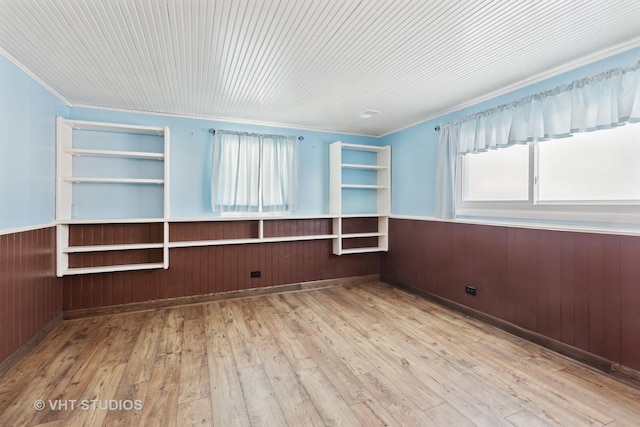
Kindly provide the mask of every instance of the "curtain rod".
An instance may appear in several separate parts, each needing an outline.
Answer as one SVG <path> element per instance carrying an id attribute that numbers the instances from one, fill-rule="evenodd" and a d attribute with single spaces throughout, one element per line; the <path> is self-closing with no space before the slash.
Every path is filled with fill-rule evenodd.
<path id="1" fill-rule="evenodd" d="M 255 133 L 241 132 L 236 132 L 240 134 L 253 135 L 265 135 L 263 134 Z M 208 132 L 214 135 L 215 135 L 216 130 L 212 128 L 210 128 Z M 301 141 L 305 140 L 304 139 L 304 137 L 302 136 L 298 136 L 298 140 Z"/>

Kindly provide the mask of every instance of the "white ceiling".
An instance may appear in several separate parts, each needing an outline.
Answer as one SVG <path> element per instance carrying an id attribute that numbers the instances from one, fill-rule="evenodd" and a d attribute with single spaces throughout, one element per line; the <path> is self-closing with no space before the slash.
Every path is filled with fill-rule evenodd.
<path id="1" fill-rule="evenodd" d="M 640 45 L 640 1 L 636 0 L 449 0 L 262 0 L 58 0 L 54 1 L 0 0 L 0 50 L 72 105 L 84 105 L 283 125 L 379 136 L 462 106 L 487 94 L 510 88 L 585 59 Z M 358 114 L 367 109 L 382 111 L 372 119 L 361 119 Z"/>

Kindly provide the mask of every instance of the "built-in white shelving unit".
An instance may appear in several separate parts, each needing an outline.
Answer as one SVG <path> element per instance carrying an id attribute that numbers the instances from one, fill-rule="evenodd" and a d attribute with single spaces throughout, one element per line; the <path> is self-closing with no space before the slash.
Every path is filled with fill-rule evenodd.
<path id="1" fill-rule="evenodd" d="M 391 146 L 382 147 L 344 143 L 338 140 L 330 145 L 330 213 L 334 215 L 333 224 L 333 231 L 336 236 L 333 240 L 333 251 L 335 255 L 388 251 L 388 223 L 390 212 L 391 170 Z M 360 218 L 377 218 L 377 224 L 366 230 L 350 231 L 349 221 Z"/>
<path id="2" fill-rule="evenodd" d="M 169 250 L 194 247 L 322 240 L 333 240 L 333 253 L 342 254 L 386 251 L 390 197 L 390 148 L 338 143 L 331 144 L 331 190 L 330 213 L 323 215 L 288 215 L 224 216 L 172 218 L 169 211 L 169 153 L 170 133 L 168 127 L 154 127 L 73 120 L 57 117 L 57 134 L 56 218 L 57 226 L 57 275 L 62 276 L 169 268 Z M 211 234 L 206 239 L 190 233 L 192 223 L 231 222 L 243 222 L 249 227 L 237 235 Z M 121 227 L 130 227 L 128 238 L 114 238 L 115 233 L 124 233 Z M 290 221 L 302 221 L 304 230 L 286 224 Z M 144 236 L 132 235 L 148 227 L 149 231 Z M 322 220 L 314 226 L 303 221 Z M 206 230 L 221 230 L 218 225 Z M 124 193 L 128 198 L 118 199 Z M 104 238 L 95 238 L 102 233 Z"/>
<path id="3" fill-rule="evenodd" d="M 170 133 L 168 127 L 155 127 L 73 120 L 58 117 L 56 134 L 57 144 L 57 174 L 56 209 L 57 231 L 57 276 L 94 273 L 168 268 L 168 225 L 166 221 L 169 215 L 169 156 Z M 153 223 L 163 222 L 162 239 L 156 242 L 143 243 L 84 245 L 70 245 L 70 227 L 82 225 L 102 224 Z M 87 197 L 77 186 L 98 185 L 102 187 L 90 190 L 90 200 L 84 200 L 85 205 L 94 200 L 99 200 L 104 203 L 110 203 L 109 196 L 113 194 L 124 193 L 135 186 L 134 197 L 145 196 L 161 208 L 154 217 L 142 218 L 134 212 L 127 212 L 127 206 L 122 206 L 123 215 L 111 218 L 98 218 L 84 217 L 82 212 L 78 213 L 74 207 L 79 202 L 76 198 Z M 162 249 L 162 262 L 146 262 L 130 264 L 112 264 L 88 267 L 70 266 L 70 254 L 100 254 L 127 251 L 157 250 Z M 112 167 L 102 167 L 99 172 L 114 175 L 110 176 L 80 174 L 78 170 L 92 170 L 92 165 L 82 164 L 85 158 L 125 159 L 134 163 Z M 88 147 L 76 145 L 77 131 L 103 132 L 113 134 L 116 147 L 110 147 L 108 138 L 96 138 L 95 146 Z M 160 175 L 154 178 L 129 176 L 137 173 L 140 162 L 161 162 Z M 126 149 L 130 141 L 135 141 L 135 135 L 161 137 L 160 149 L 143 151 L 138 148 L 145 145 L 144 137 L 140 138 L 143 143 L 131 143 L 132 149 Z M 162 186 L 162 191 L 145 192 L 144 188 Z M 124 176 L 118 176 L 124 169 L 128 173 Z M 85 144 L 93 145 L 90 136 Z M 119 186 L 115 192 L 112 186 Z"/>

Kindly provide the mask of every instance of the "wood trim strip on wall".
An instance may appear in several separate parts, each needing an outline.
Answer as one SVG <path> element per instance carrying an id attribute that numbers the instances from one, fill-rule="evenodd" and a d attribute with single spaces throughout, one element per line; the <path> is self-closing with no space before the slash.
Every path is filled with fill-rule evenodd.
<path id="1" fill-rule="evenodd" d="M 636 228 L 604 227 L 600 227 L 584 225 L 558 225 L 547 223 L 536 223 L 535 220 L 523 220 L 522 222 L 493 220 L 487 219 L 457 218 L 452 219 L 424 216 L 409 215 L 391 214 L 390 219 L 432 222 L 486 226 L 515 228 L 537 230 L 559 231 L 568 232 L 631 236 L 640 236 L 640 231 Z"/>
<path id="2" fill-rule="evenodd" d="M 32 231 L 49 228 L 50 227 L 55 227 L 55 223 L 53 222 L 51 223 L 28 226 L 8 229 L 0 230 L 0 236 L 19 233 Z"/>

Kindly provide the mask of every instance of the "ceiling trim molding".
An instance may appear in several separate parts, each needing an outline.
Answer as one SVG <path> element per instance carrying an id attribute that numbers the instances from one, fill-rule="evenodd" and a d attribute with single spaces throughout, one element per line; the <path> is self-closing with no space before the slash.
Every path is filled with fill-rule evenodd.
<path id="1" fill-rule="evenodd" d="M 106 107 L 83 104 L 70 104 L 69 108 L 81 108 L 119 112 L 163 116 L 178 118 L 221 122 L 243 124 L 255 126 L 275 127 L 296 130 L 315 132 L 330 133 L 340 135 L 345 135 L 378 139 L 379 137 L 374 134 L 363 134 L 344 132 L 334 130 L 301 126 L 290 124 L 274 122 L 250 120 L 211 116 L 186 115 L 180 114 L 139 110 L 125 109 L 113 107 Z"/>
<path id="2" fill-rule="evenodd" d="M 381 138 L 439 118 L 444 116 L 495 98 L 562 74 L 596 62 L 629 50 L 640 47 L 640 36 L 628 41 L 574 60 L 557 67 L 551 69 L 497 90 L 432 114 L 426 118 L 403 127 L 377 136 L 377 138 Z"/>
<path id="3" fill-rule="evenodd" d="M 27 67 L 23 64 L 1 47 L 0 48 L 0 55 L 4 56 L 6 59 L 18 68 L 46 90 L 63 102 L 68 106 L 71 106 L 71 102 L 50 86 L 46 83 L 34 73 Z"/>

